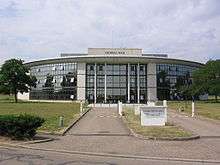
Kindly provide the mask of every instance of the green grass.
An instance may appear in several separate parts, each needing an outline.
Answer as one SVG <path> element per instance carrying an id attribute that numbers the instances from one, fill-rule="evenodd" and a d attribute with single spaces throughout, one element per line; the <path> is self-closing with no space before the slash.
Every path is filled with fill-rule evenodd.
<path id="1" fill-rule="evenodd" d="M 191 133 L 186 131 L 181 128 L 168 123 L 167 122 L 166 126 L 141 126 L 140 119 L 140 115 L 135 115 L 133 110 L 131 109 L 126 109 L 125 112 L 125 118 L 128 125 L 135 133 L 142 135 L 146 137 L 157 138 L 169 138 L 184 137 L 188 137 L 192 135 Z"/>
<path id="2" fill-rule="evenodd" d="M 201 116 L 217 120 L 220 120 L 220 102 L 208 101 L 196 101 L 195 104 L 195 110 L 197 115 L 201 115 Z M 168 107 L 172 109 L 177 110 L 181 107 L 181 108 L 185 110 L 183 112 L 190 114 L 191 114 L 191 106 L 192 102 L 190 101 L 169 101 L 168 103 Z"/>
<path id="3" fill-rule="evenodd" d="M 56 132 L 62 130 L 60 129 L 64 129 L 58 126 L 59 122 L 59 117 L 62 116 L 64 117 L 64 127 L 68 126 L 69 123 L 75 118 L 79 116 L 80 106 L 78 103 L 56 103 L 36 102 L 22 102 L 14 103 L 13 100 L 12 96 L 0 95 L 0 115 L 9 114 L 16 114 L 14 115 L 28 113 L 26 114 L 36 115 L 42 117 L 46 120 L 42 127 L 39 128 L 40 131 Z"/>

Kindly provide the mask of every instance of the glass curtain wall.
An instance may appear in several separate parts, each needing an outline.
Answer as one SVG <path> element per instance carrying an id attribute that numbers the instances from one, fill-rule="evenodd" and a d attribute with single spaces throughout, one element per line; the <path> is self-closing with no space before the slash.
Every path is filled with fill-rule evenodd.
<path id="1" fill-rule="evenodd" d="M 96 77 L 97 75 L 96 82 L 96 102 L 99 103 L 104 103 L 105 99 L 105 90 L 104 92 L 105 88 L 105 64 L 97 64 L 96 67 Z"/>
<path id="2" fill-rule="evenodd" d="M 104 103 L 105 99 L 105 73 L 106 75 L 106 103 L 116 103 L 120 100 L 124 103 L 128 103 L 128 64 L 92 64 L 87 64 L 86 67 L 86 100 L 91 103 L 95 101 L 94 97 L 95 93 L 94 94 L 95 84 L 94 86 L 95 80 L 94 82 L 95 76 L 95 70 L 96 72 L 96 102 L 99 103 Z M 137 89 L 138 91 L 137 78 L 137 73 L 138 69 L 137 64 L 131 64 L 130 67 L 130 103 L 137 103 L 138 94 Z M 139 70 L 140 96 L 140 103 L 146 103 L 147 101 L 147 65 L 140 65 Z"/>
<path id="3" fill-rule="evenodd" d="M 95 64 L 87 64 L 86 67 L 86 100 L 90 103 L 94 103 L 94 85 L 95 69 Z"/>
<path id="4" fill-rule="evenodd" d="M 140 103 L 147 103 L 147 65 L 140 65 L 139 68 L 139 76 L 140 92 Z"/>
<path id="5" fill-rule="evenodd" d="M 117 103 L 119 100 L 126 104 L 127 100 L 127 84 L 128 86 L 127 79 L 127 65 L 119 64 L 107 64 L 106 68 L 107 80 L 107 97 L 106 99 L 108 103 Z"/>
<path id="6" fill-rule="evenodd" d="M 138 100 L 137 95 L 138 95 L 137 90 L 137 65 L 135 64 L 131 64 L 130 67 L 130 103 L 137 103 L 137 98 Z"/>
<path id="7" fill-rule="evenodd" d="M 77 84 L 77 64 L 75 63 L 58 63 L 56 64 L 50 64 L 42 65 L 31 67 L 30 72 L 31 75 L 36 76 L 37 80 L 37 83 L 36 88 L 31 88 L 30 95 L 30 99 L 43 100 L 75 100 L 77 96 L 77 88 L 76 90 Z"/>
<path id="8" fill-rule="evenodd" d="M 177 87 L 183 85 L 190 85 L 192 82 L 192 73 L 197 67 L 188 66 L 184 65 L 174 64 L 157 64 L 156 69 L 157 67 L 157 95 L 159 100 L 165 100 L 163 99 L 170 100 L 177 100 L 182 99 L 180 95 L 180 94 L 177 93 Z"/>

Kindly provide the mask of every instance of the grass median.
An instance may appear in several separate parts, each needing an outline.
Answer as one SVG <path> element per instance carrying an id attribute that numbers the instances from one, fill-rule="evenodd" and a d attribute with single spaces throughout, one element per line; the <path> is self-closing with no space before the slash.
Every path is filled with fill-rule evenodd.
<path id="1" fill-rule="evenodd" d="M 0 95 L 0 113 L 1 115 L 12 114 L 18 115 L 19 114 L 25 114 L 23 113 L 34 115 L 41 117 L 42 117 L 46 120 L 42 127 L 40 127 L 38 131 L 55 132 L 57 132 L 64 128 L 63 127 L 59 127 L 59 117 L 63 115 L 64 121 L 64 127 L 68 126 L 72 120 L 73 120 L 78 117 L 79 117 L 80 109 L 80 105 L 77 103 L 60 103 L 32 102 L 20 102 L 16 103 L 12 102 L 15 100 L 9 96 Z"/>
<path id="2" fill-rule="evenodd" d="M 220 102 L 206 101 L 195 101 L 195 110 L 196 114 L 204 117 L 213 119 L 218 120 L 220 120 Z M 181 111 L 186 113 L 191 114 L 192 108 L 192 102 L 190 101 L 169 101 L 168 103 L 168 107 L 171 109 L 178 111 Z"/>
<path id="3" fill-rule="evenodd" d="M 131 109 L 126 109 L 124 112 L 126 121 L 128 126 L 137 134 L 139 134 L 146 137 L 153 138 L 175 138 L 184 137 L 188 137 L 192 136 L 192 133 L 186 131 L 180 127 L 167 123 L 166 126 L 141 126 L 140 117 L 140 115 L 135 115 L 133 110 Z"/>

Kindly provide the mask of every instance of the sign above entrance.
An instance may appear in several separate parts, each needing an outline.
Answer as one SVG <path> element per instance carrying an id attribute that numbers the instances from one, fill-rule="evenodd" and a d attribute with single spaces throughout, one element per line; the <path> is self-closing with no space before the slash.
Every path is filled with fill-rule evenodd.
<path id="1" fill-rule="evenodd" d="M 88 55 L 99 55 L 114 56 L 124 56 L 129 55 L 127 56 L 131 55 L 140 56 L 142 55 L 142 49 L 130 48 L 88 48 Z"/>

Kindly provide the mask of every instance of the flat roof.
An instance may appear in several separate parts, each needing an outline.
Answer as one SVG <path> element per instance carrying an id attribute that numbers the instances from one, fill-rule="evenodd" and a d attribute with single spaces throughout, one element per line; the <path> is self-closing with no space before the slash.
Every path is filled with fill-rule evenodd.
<path id="1" fill-rule="evenodd" d="M 202 63 L 192 61 L 177 59 L 169 58 L 165 57 L 137 56 L 122 56 L 124 55 L 118 56 L 101 56 L 83 55 L 79 55 L 77 56 L 69 56 L 56 58 L 50 59 L 46 59 L 29 62 L 25 63 L 27 65 L 31 67 L 34 66 L 47 64 L 66 63 L 76 62 L 95 63 L 113 63 L 117 64 L 122 63 L 138 63 L 142 64 L 149 63 L 162 63 L 167 64 L 165 63 L 174 64 L 178 64 L 192 66 L 199 67 L 205 65 Z"/>

